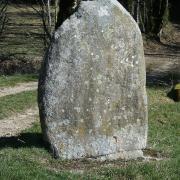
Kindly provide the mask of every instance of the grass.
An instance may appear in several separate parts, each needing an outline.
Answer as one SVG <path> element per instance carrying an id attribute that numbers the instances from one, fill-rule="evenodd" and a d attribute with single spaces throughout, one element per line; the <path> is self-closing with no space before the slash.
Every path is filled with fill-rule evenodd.
<path id="1" fill-rule="evenodd" d="M 10 87 L 17 85 L 19 83 L 24 83 L 28 82 L 37 81 L 38 77 L 37 75 L 33 74 L 26 74 L 24 75 L 18 74 L 11 76 L 0 76 L 0 88 L 3 87 L 7 87 L 12 86 Z"/>
<path id="2" fill-rule="evenodd" d="M 6 117 L 10 116 L 17 112 L 23 112 L 25 109 L 33 107 L 35 105 L 36 105 L 37 100 L 36 95 L 37 97 L 37 92 L 35 91 L 26 91 L 28 92 L 24 92 L 13 95 L 5 96 L 0 98 L 0 119 L 2 119 Z"/>
<path id="3" fill-rule="evenodd" d="M 173 103 L 175 102 L 166 97 L 166 93 L 168 92 L 168 89 L 156 89 L 154 88 L 149 90 L 150 99 L 149 114 L 149 119 L 150 123 L 149 128 L 149 142 L 151 145 L 151 147 L 171 155 L 171 157 L 176 157 L 176 155 L 180 154 L 180 146 L 179 142 L 180 132 L 180 103 Z"/>
<path id="4" fill-rule="evenodd" d="M 153 161 L 145 162 L 141 160 L 135 161 L 130 161 L 94 162 L 85 160 L 73 161 L 65 161 L 54 159 L 45 147 L 42 140 L 40 124 L 36 123 L 33 127 L 23 132 L 18 137 L 2 138 L 0 140 L 0 179 L 54 179 L 100 179 L 104 180 L 109 179 L 135 179 L 139 180 L 164 179 L 169 179 L 178 180 L 180 176 L 180 145 L 179 141 L 180 123 L 180 103 L 175 103 L 167 98 L 166 95 L 168 89 L 162 88 L 148 88 L 149 104 L 149 128 L 148 147 L 151 148 L 166 157 L 163 161 Z"/>

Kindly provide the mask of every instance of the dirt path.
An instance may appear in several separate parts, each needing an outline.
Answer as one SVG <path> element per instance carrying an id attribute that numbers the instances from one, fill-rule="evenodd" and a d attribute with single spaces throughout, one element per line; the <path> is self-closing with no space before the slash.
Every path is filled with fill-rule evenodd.
<path id="1" fill-rule="evenodd" d="M 28 109 L 21 113 L 18 113 L 10 117 L 0 120 L 0 137 L 5 137 L 14 136 L 26 129 L 31 127 L 33 123 L 37 121 L 38 117 L 38 108 L 36 107 L 32 109 Z M 8 87 L 0 88 L 0 97 L 15 94 L 26 91 L 35 90 L 37 89 L 37 82 L 31 82 L 27 83 L 22 83 L 18 84 L 14 87 Z"/>
<path id="2" fill-rule="evenodd" d="M 160 43 L 154 41 L 150 41 L 147 43 L 145 43 L 146 65 L 147 73 L 147 84 L 150 85 L 161 84 L 167 85 L 174 84 L 178 82 L 180 82 L 180 24 L 171 24 L 171 28 L 169 28 L 165 29 L 164 36 L 164 40 Z"/>
<path id="3" fill-rule="evenodd" d="M 147 80 L 147 84 L 149 85 L 153 84 L 166 85 L 171 85 L 175 83 L 180 82 L 180 57 L 175 57 L 177 56 L 172 57 L 168 57 L 150 56 L 146 56 L 146 62 Z"/>
<path id="4" fill-rule="evenodd" d="M 22 113 L 17 113 L 16 115 L 0 120 L 0 137 L 8 137 L 17 135 L 17 134 L 26 129 L 31 127 L 34 122 L 38 121 L 38 108 L 36 107 L 33 109 L 29 109 Z"/>
<path id="5" fill-rule="evenodd" d="M 25 91 L 36 90 L 37 88 L 37 82 L 31 82 L 27 83 L 20 83 L 18 84 L 14 87 L 8 87 L 0 88 L 0 97 L 1 97 L 5 96 L 19 93 Z"/>

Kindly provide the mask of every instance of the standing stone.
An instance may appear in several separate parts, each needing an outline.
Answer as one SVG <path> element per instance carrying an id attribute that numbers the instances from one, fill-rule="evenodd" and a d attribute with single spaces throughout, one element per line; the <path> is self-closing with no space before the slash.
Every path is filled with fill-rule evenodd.
<path id="1" fill-rule="evenodd" d="M 120 158 L 135 158 L 142 155 L 141 149 L 146 148 L 147 132 L 147 105 L 145 85 L 145 65 L 142 39 L 140 31 L 136 23 L 126 10 L 115 0 L 95 0 L 93 1 L 82 1 L 77 11 L 71 15 L 69 19 L 65 20 L 54 35 L 54 41 L 52 42 L 44 62 L 39 83 L 39 102 L 40 116 L 44 138 L 50 145 L 55 156 L 64 159 L 74 159 L 94 157 L 95 158 L 113 159 Z"/>

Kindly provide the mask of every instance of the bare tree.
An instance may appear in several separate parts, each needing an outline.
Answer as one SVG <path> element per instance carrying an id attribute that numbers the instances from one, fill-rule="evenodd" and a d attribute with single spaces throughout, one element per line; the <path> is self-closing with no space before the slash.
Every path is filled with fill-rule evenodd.
<path id="1" fill-rule="evenodd" d="M 62 24 L 64 20 L 68 18 L 72 13 L 73 15 L 74 10 L 75 12 L 76 10 L 77 9 L 79 5 L 82 0 L 59 0 L 59 10 L 57 15 L 56 28 L 57 28 Z"/>
<path id="2" fill-rule="evenodd" d="M 0 3 L 0 35 L 1 35 L 5 27 L 5 25 L 7 22 L 7 17 L 6 13 L 8 1 L 6 0 L 1 0 Z"/>
<path id="3" fill-rule="evenodd" d="M 158 35 L 162 29 L 163 26 L 168 22 L 169 18 L 169 0 L 117 0 L 120 2 L 124 4 L 126 8 L 131 14 L 134 18 L 140 27 L 143 33 L 152 33 L 156 35 Z"/>
<path id="4" fill-rule="evenodd" d="M 35 8 L 34 8 L 36 11 L 41 17 L 43 25 L 45 38 L 47 45 L 48 45 L 51 40 L 54 30 L 58 28 L 66 18 L 67 18 L 75 11 L 79 4 L 81 0 L 36 0 L 40 7 L 40 11 Z M 54 17 L 53 15 L 54 13 Z"/>
<path id="5" fill-rule="evenodd" d="M 31 6 L 40 17 L 42 21 L 42 24 L 44 32 L 44 43 L 46 47 L 48 46 L 50 41 L 51 41 L 52 35 L 55 28 L 55 22 L 56 20 L 52 18 L 52 14 L 56 14 L 57 9 L 56 8 L 56 4 L 55 2 L 59 0 L 36 0 L 36 3 L 38 6 L 31 5 Z M 52 4 L 52 3 L 54 3 L 53 7 Z M 56 15 L 53 16 L 56 18 Z M 53 11 L 54 9 L 54 13 Z"/>

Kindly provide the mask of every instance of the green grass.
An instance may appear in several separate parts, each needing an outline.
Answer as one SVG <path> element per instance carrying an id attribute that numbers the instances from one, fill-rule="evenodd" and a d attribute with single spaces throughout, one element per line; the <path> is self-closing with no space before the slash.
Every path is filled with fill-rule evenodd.
<path id="1" fill-rule="evenodd" d="M 123 162 L 118 161 L 108 162 L 94 162 L 85 160 L 73 161 L 65 161 L 54 159 L 45 147 L 42 140 L 40 124 L 36 123 L 33 127 L 23 132 L 17 137 L 0 139 L 0 179 L 54 179 L 100 179 L 104 180 L 109 179 L 119 179 L 156 180 L 167 179 L 178 180 L 180 176 L 180 145 L 179 141 L 180 123 L 180 103 L 175 103 L 166 97 L 168 89 L 160 88 L 148 88 L 149 104 L 149 128 L 148 147 L 158 151 L 161 154 L 166 157 L 164 160 L 160 161 L 143 162 L 143 160 Z"/>
<path id="2" fill-rule="evenodd" d="M 21 112 L 28 108 L 34 107 L 34 105 L 36 105 L 37 100 L 36 95 L 37 97 L 37 92 L 35 91 L 26 91 L 28 92 L 24 92 L 13 95 L 5 96 L 0 98 L 0 119 L 2 119 L 6 117 L 10 116 L 17 112 Z"/>
<path id="3" fill-rule="evenodd" d="M 37 81 L 38 77 L 37 75 L 33 74 L 26 74 L 24 75 L 18 74 L 11 76 L 0 76 L 0 88 L 2 87 L 13 86 L 17 85 L 19 83 L 24 83 L 33 81 Z"/>
<path id="4" fill-rule="evenodd" d="M 172 158 L 176 158 L 177 155 L 180 154 L 180 145 L 179 141 L 180 133 L 180 103 L 175 103 L 165 96 L 168 91 L 167 89 L 156 89 L 152 88 L 154 89 L 149 90 L 150 97 L 149 116 L 149 124 L 150 122 L 149 129 L 149 142 L 151 146 L 151 147 L 166 153 L 170 155 Z"/>

